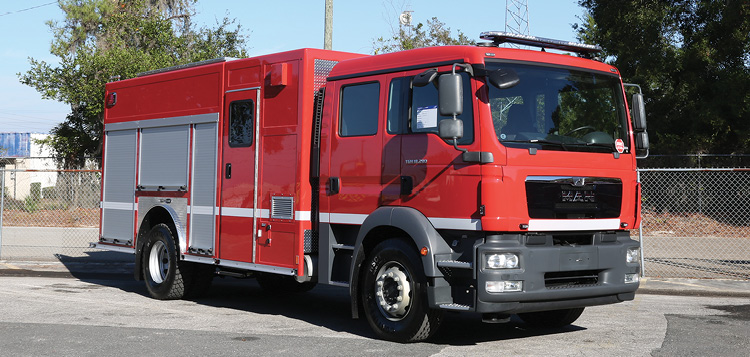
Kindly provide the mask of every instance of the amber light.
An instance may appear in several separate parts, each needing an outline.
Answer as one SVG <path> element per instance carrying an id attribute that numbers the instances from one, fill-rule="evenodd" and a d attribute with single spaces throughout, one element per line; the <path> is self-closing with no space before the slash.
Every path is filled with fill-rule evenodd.
<path id="1" fill-rule="evenodd" d="M 427 247 L 422 247 L 420 251 L 420 253 L 422 256 L 426 256 L 427 255 L 429 251 Z"/>

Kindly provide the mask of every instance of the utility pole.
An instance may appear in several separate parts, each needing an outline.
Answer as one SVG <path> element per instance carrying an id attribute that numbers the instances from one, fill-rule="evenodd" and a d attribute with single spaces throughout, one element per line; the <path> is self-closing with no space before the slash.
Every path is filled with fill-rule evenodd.
<path id="1" fill-rule="evenodd" d="M 333 21 L 333 0 L 325 0 L 325 8 L 324 43 L 324 49 L 328 50 L 332 50 L 332 43 Z"/>

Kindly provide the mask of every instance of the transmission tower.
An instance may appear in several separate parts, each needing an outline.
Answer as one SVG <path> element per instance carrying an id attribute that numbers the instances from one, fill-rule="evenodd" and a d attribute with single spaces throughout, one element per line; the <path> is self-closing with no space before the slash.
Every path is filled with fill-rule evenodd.
<path id="1" fill-rule="evenodd" d="M 530 35 L 529 27 L 528 0 L 506 0 L 505 28 L 505 32 L 524 35 Z M 516 45 L 509 45 L 512 47 L 520 47 Z"/>

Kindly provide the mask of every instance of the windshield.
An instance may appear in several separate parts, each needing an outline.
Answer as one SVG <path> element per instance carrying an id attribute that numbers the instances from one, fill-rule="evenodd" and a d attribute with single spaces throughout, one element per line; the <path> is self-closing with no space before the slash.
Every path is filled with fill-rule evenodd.
<path id="1" fill-rule="evenodd" d="M 618 76 L 561 68 L 504 63 L 488 63 L 486 68 L 490 71 L 499 69 L 515 71 L 520 81 L 510 88 L 500 89 L 488 84 L 493 123 L 498 140 L 508 147 L 534 147 L 545 150 L 553 150 L 599 152 L 628 151 L 627 121 L 620 82 Z"/>

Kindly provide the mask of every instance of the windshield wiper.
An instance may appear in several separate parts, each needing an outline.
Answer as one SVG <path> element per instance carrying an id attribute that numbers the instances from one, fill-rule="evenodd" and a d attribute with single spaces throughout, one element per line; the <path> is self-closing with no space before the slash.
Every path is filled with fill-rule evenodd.
<path id="1" fill-rule="evenodd" d="M 570 143 L 566 145 L 582 146 L 591 147 L 604 148 L 609 150 L 612 151 L 614 150 L 614 144 L 598 143 L 591 143 L 585 142 L 587 143 Z"/>
<path id="2" fill-rule="evenodd" d="M 536 139 L 532 139 L 527 141 L 530 143 L 540 144 L 549 145 L 553 145 L 561 147 L 564 151 L 569 151 L 569 150 L 566 146 L 567 144 L 557 141 L 552 141 Z"/>

